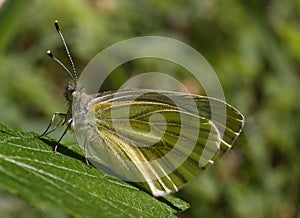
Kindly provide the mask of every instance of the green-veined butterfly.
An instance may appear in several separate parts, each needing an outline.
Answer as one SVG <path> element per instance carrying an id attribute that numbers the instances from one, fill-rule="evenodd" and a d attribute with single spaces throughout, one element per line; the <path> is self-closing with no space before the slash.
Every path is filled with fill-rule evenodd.
<path id="1" fill-rule="evenodd" d="M 230 148 L 240 133 L 244 122 L 244 117 L 239 111 L 225 102 L 214 98 L 190 94 L 166 91 L 143 89 L 126 90 L 115 92 L 107 92 L 90 95 L 84 92 L 84 90 L 77 87 L 78 80 L 75 67 L 57 21 L 55 21 L 55 26 L 62 40 L 73 68 L 73 74 L 57 59 L 48 50 L 48 55 L 61 65 L 69 74 L 73 80 L 74 84 L 68 83 L 65 90 L 65 96 L 69 104 L 69 108 L 66 114 L 60 113 L 54 113 L 50 124 L 42 135 L 48 134 L 56 129 L 60 123 L 65 123 L 74 128 L 78 143 L 84 150 L 85 157 L 96 167 L 102 169 L 108 173 L 128 181 L 138 182 L 141 186 L 148 190 L 155 196 L 159 196 L 178 191 L 183 185 L 199 176 L 202 171 L 212 164 Z M 64 117 L 55 127 L 50 130 L 52 123 L 57 115 Z"/>

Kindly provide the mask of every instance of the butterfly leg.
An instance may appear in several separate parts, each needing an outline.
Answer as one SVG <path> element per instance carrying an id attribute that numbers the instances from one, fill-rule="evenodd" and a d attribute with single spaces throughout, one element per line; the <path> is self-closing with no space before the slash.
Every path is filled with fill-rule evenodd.
<path id="1" fill-rule="evenodd" d="M 61 136 L 57 142 L 57 143 L 54 148 L 54 154 L 57 150 L 58 146 L 60 142 L 67 132 L 71 125 L 73 120 L 71 118 L 69 121 L 68 119 L 68 124 L 66 128 Z M 66 121 L 62 122 L 65 123 L 65 122 Z"/>
<path id="2" fill-rule="evenodd" d="M 49 134 L 56 130 L 61 123 L 63 125 L 66 121 L 66 115 L 65 113 L 55 112 L 52 117 L 50 122 L 47 128 L 46 129 L 39 137 L 41 137 Z M 50 130 L 49 130 L 53 123 L 54 123 L 55 119 L 57 116 L 61 116 L 63 118 L 61 119 L 60 119 L 58 123 Z"/>
<path id="3" fill-rule="evenodd" d="M 86 164 L 91 167 L 92 166 L 87 158 L 85 158 Z"/>
<path id="4" fill-rule="evenodd" d="M 88 159 L 86 153 L 87 155 L 87 145 L 86 140 L 85 138 L 84 149 L 84 155 L 86 163 L 88 166 L 92 166 L 91 165 Z"/>

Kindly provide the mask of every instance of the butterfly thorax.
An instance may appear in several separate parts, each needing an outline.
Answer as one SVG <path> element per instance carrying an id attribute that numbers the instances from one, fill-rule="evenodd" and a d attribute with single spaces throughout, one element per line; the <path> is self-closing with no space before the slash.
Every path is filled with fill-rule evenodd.
<path id="1" fill-rule="evenodd" d="M 83 89 L 77 89 L 77 88 L 72 91 L 70 89 L 70 92 L 71 96 L 69 96 L 71 105 L 69 107 L 68 114 L 69 112 L 76 123 L 77 120 L 77 124 L 80 123 L 82 123 L 89 122 L 89 118 L 88 120 L 87 117 L 90 111 L 89 108 L 90 107 L 89 104 L 95 97 L 94 95 L 90 95 L 86 93 Z"/>

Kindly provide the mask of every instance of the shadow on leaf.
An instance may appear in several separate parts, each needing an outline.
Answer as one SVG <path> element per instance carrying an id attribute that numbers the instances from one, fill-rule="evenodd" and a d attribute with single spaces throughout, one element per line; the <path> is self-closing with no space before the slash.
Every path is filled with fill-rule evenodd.
<path id="1" fill-rule="evenodd" d="M 83 162 L 86 163 L 86 160 L 84 156 L 72 150 L 61 144 L 56 142 L 56 141 L 46 139 L 46 138 L 39 137 L 39 139 L 48 145 L 52 147 L 53 151 L 56 145 L 57 146 L 58 144 L 57 152 L 68 156 L 74 158 Z"/>

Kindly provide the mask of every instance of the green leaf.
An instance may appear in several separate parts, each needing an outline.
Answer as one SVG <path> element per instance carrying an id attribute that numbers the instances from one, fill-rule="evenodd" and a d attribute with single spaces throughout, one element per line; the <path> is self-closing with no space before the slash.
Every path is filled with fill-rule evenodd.
<path id="1" fill-rule="evenodd" d="M 15 129 L 10 129 L 0 124 L 0 186 L 5 189 L 13 193 L 16 193 L 37 207 L 43 209 L 50 207 L 56 207 L 75 217 L 173 217 L 176 212 L 180 210 L 182 211 L 188 209 L 188 204 L 180 199 L 172 198 L 168 199 L 169 205 L 163 202 L 147 193 L 140 190 L 136 187 L 103 173 L 95 168 L 87 166 L 78 144 L 65 143 L 60 145 L 57 153 L 53 153 L 53 147 L 57 142 L 47 137 L 39 139 L 37 133 L 25 132 Z"/>

